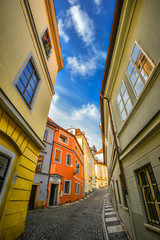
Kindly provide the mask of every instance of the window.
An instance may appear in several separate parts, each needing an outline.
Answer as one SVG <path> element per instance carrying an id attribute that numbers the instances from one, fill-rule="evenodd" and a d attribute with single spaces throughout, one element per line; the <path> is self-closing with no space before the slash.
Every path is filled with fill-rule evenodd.
<path id="1" fill-rule="evenodd" d="M 100 178 L 102 178 L 102 173 L 100 173 Z"/>
<path id="2" fill-rule="evenodd" d="M 78 194 L 80 194 L 80 184 L 78 184 Z"/>
<path id="3" fill-rule="evenodd" d="M 117 97 L 117 101 L 121 116 L 123 121 L 125 121 L 130 112 L 132 108 L 132 104 L 130 99 L 126 88 L 124 82 L 123 82 L 121 86 L 121 88 L 119 92 Z"/>
<path id="4" fill-rule="evenodd" d="M 75 182 L 75 194 L 77 194 L 77 182 Z"/>
<path id="5" fill-rule="evenodd" d="M 61 150 L 57 149 L 55 149 L 55 156 L 54 161 L 60 163 L 61 161 Z"/>
<path id="6" fill-rule="evenodd" d="M 43 163 L 44 156 L 39 156 L 37 164 L 36 169 L 37 172 L 41 172 Z"/>
<path id="7" fill-rule="evenodd" d="M 81 167 L 81 175 L 83 178 L 83 167 Z"/>
<path id="8" fill-rule="evenodd" d="M 30 59 L 23 71 L 16 85 L 18 89 L 28 105 L 31 106 L 31 103 L 36 89 L 38 84 L 39 79 L 36 72 L 31 60 L 32 59 Z"/>
<path id="9" fill-rule="evenodd" d="M 137 43 L 135 43 L 133 51 L 131 56 L 129 62 L 127 69 L 127 75 L 130 80 L 130 82 L 135 92 L 137 97 L 139 96 L 143 89 L 145 85 L 152 73 L 155 66 L 151 61 L 151 60 Z"/>
<path id="10" fill-rule="evenodd" d="M 52 47 L 50 38 L 48 29 L 46 29 L 46 30 L 42 37 L 42 40 L 46 55 L 47 59 L 49 59 Z"/>
<path id="11" fill-rule="evenodd" d="M 79 164 L 77 160 L 75 160 L 75 170 L 79 175 L 80 173 L 80 168 Z"/>
<path id="12" fill-rule="evenodd" d="M 71 183 L 71 181 L 69 180 L 65 180 L 64 185 L 64 194 L 69 195 L 70 195 Z"/>
<path id="13" fill-rule="evenodd" d="M 9 166 L 10 162 L 10 158 L 0 152 L 0 194 L 5 180 L 5 179 Z"/>
<path id="14" fill-rule="evenodd" d="M 142 192 L 143 197 L 147 214 L 149 223 L 160 227 L 160 194 L 155 177 L 151 166 L 147 166 L 139 171 L 138 174 L 139 181 Z"/>
<path id="15" fill-rule="evenodd" d="M 81 186 L 82 188 L 82 196 L 83 194 L 83 185 Z"/>
<path id="16" fill-rule="evenodd" d="M 116 180 L 117 191 L 118 193 L 119 204 L 121 204 L 121 199 L 119 189 L 118 180 Z"/>
<path id="17" fill-rule="evenodd" d="M 78 149 L 76 145 L 75 146 L 75 152 L 78 153 Z"/>
<path id="18" fill-rule="evenodd" d="M 67 153 L 66 162 L 67 167 L 68 166 L 72 166 L 72 155 Z"/>
<path id="19" fill-rule="evenodd" d="M 59 137 L 59 141 L 64 143 L 67 144 L 68 144 L 68 137 L 62 134 L 60 134 Z"/>
<path id="20" fill-rule="evenodd" d="M 128 208 L 128 205 L 126 195 L 126 188 L 125 190 L 122 178 L 122 176 L 120 173 L 120 181 L 122 188 L 122 194 L 124 202 L 124 207 Z"/>
<path id="21" fill-rule="evenodd" d="M 43 140 L 46 141 L 47 141 L 48 131 L 46 129 L 44 135 Z"/>
<path id="22" fill-rule="evenodd" d="M 101 185 L 103 185 L 103 182 L 101 182 Z"/>

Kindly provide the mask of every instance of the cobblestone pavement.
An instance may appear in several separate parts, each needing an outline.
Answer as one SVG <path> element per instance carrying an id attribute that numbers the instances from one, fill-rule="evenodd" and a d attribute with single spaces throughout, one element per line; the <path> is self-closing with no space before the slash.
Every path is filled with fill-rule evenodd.
<path id="1" fill-rule="evenodd" d="M 102 218 L 102 214 L 104 202 L 104 198 L 106 193 L 106 189 L 101 189 L 96 192 L 93 196 L 86 200 L 81 201 L 77 204 L 65 207 L 56 208 L 52 209 L 46 209 L 29 211 L 27 215 L 25 231 L 24 236 L 20 239 L 27 240 L 104 240 L 104 231 Z"/>
<path id="2" fill-rule="evenodd" d="M 109 240 L 128 240 L 127 234 L 126 233 L 121 222 L 118 217 L 115 211 L 115 210 L 112 205 L 110 197 L 108 195 L 108 191 L 107 189 L 107 193 L 105 197 L 104 214 L 105 223 L 108 237 Z"/>

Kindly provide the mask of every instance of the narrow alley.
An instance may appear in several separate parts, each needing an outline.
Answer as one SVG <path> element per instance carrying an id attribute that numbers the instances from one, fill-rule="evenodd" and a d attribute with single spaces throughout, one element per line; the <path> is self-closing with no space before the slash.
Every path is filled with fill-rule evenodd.
<path id="1" fill-rule="evenodd" d="M 105 221 L 106 217 L 105 209 L 111 204 L 110 200 L 108 197 L 108 191 L 106 195 L 106 189 L 100 189 L 88 199 L 84 199 L 84 200 L 70 206 L 61 207 L 48 209 L 28 211 L 24 235 L 20 240 L 43 240 L 47 239 L 48 240 L 52 239 L 61 240 L 88 240 L 92 239 L 96 240 L 103 240 L 107 239 L 106 232 L 108 232 L 109 239 L 117 239 L 117 234 L 119 239 L 127 240 L 128 239 L 123 229 L 121 230 L 122 234 L 121 235 L 119 225 L 116 224 L 113 231 L 107 230 L 111 228 L 111 223 L 109 222 Z M 113 214 L 113 210 L 111 210 L 111 214 Z M 105 218 L 103 217 L 105 212 Z M 116 216 L 114 213 L 114 218 Z M 104 223 L 106 222 L 106 227 Z M 115 232 L 117 228 L 117 233 Z M 110 228 L 106 228 L 107 226 Z"/>

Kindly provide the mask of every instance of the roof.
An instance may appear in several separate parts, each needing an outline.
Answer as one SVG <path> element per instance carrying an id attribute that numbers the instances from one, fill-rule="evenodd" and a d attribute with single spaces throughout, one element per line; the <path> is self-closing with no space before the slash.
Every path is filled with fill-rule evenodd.
<path id="1" fill-rule="evenodd" d="M 94 155 L 98 154 L 103 153 L 103 149 L 102 147 L 99 151 L 94 154 Z"/>
<path id="2" fill-rule="evenodd" d="M 53 120 L 48 117 L 47 122 L 49 124 L 56 128 L 59 128 L 59 125 L 54 122 Z"/>

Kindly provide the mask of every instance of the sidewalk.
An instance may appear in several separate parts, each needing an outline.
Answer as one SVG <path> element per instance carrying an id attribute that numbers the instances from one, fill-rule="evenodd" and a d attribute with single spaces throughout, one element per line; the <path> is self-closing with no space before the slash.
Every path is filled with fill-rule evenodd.
<path id="1" fill-rule="evenodd" d="M 121 222 L 118 217 L 115 210 L 112 205 L 111 199 L 108 195 L 108 193 L 107 193 L 104 201 L 104 220 L 107 233 L 107 236 L 108 240 L 128 240 L 127 234 L 126 233 Z"/>

